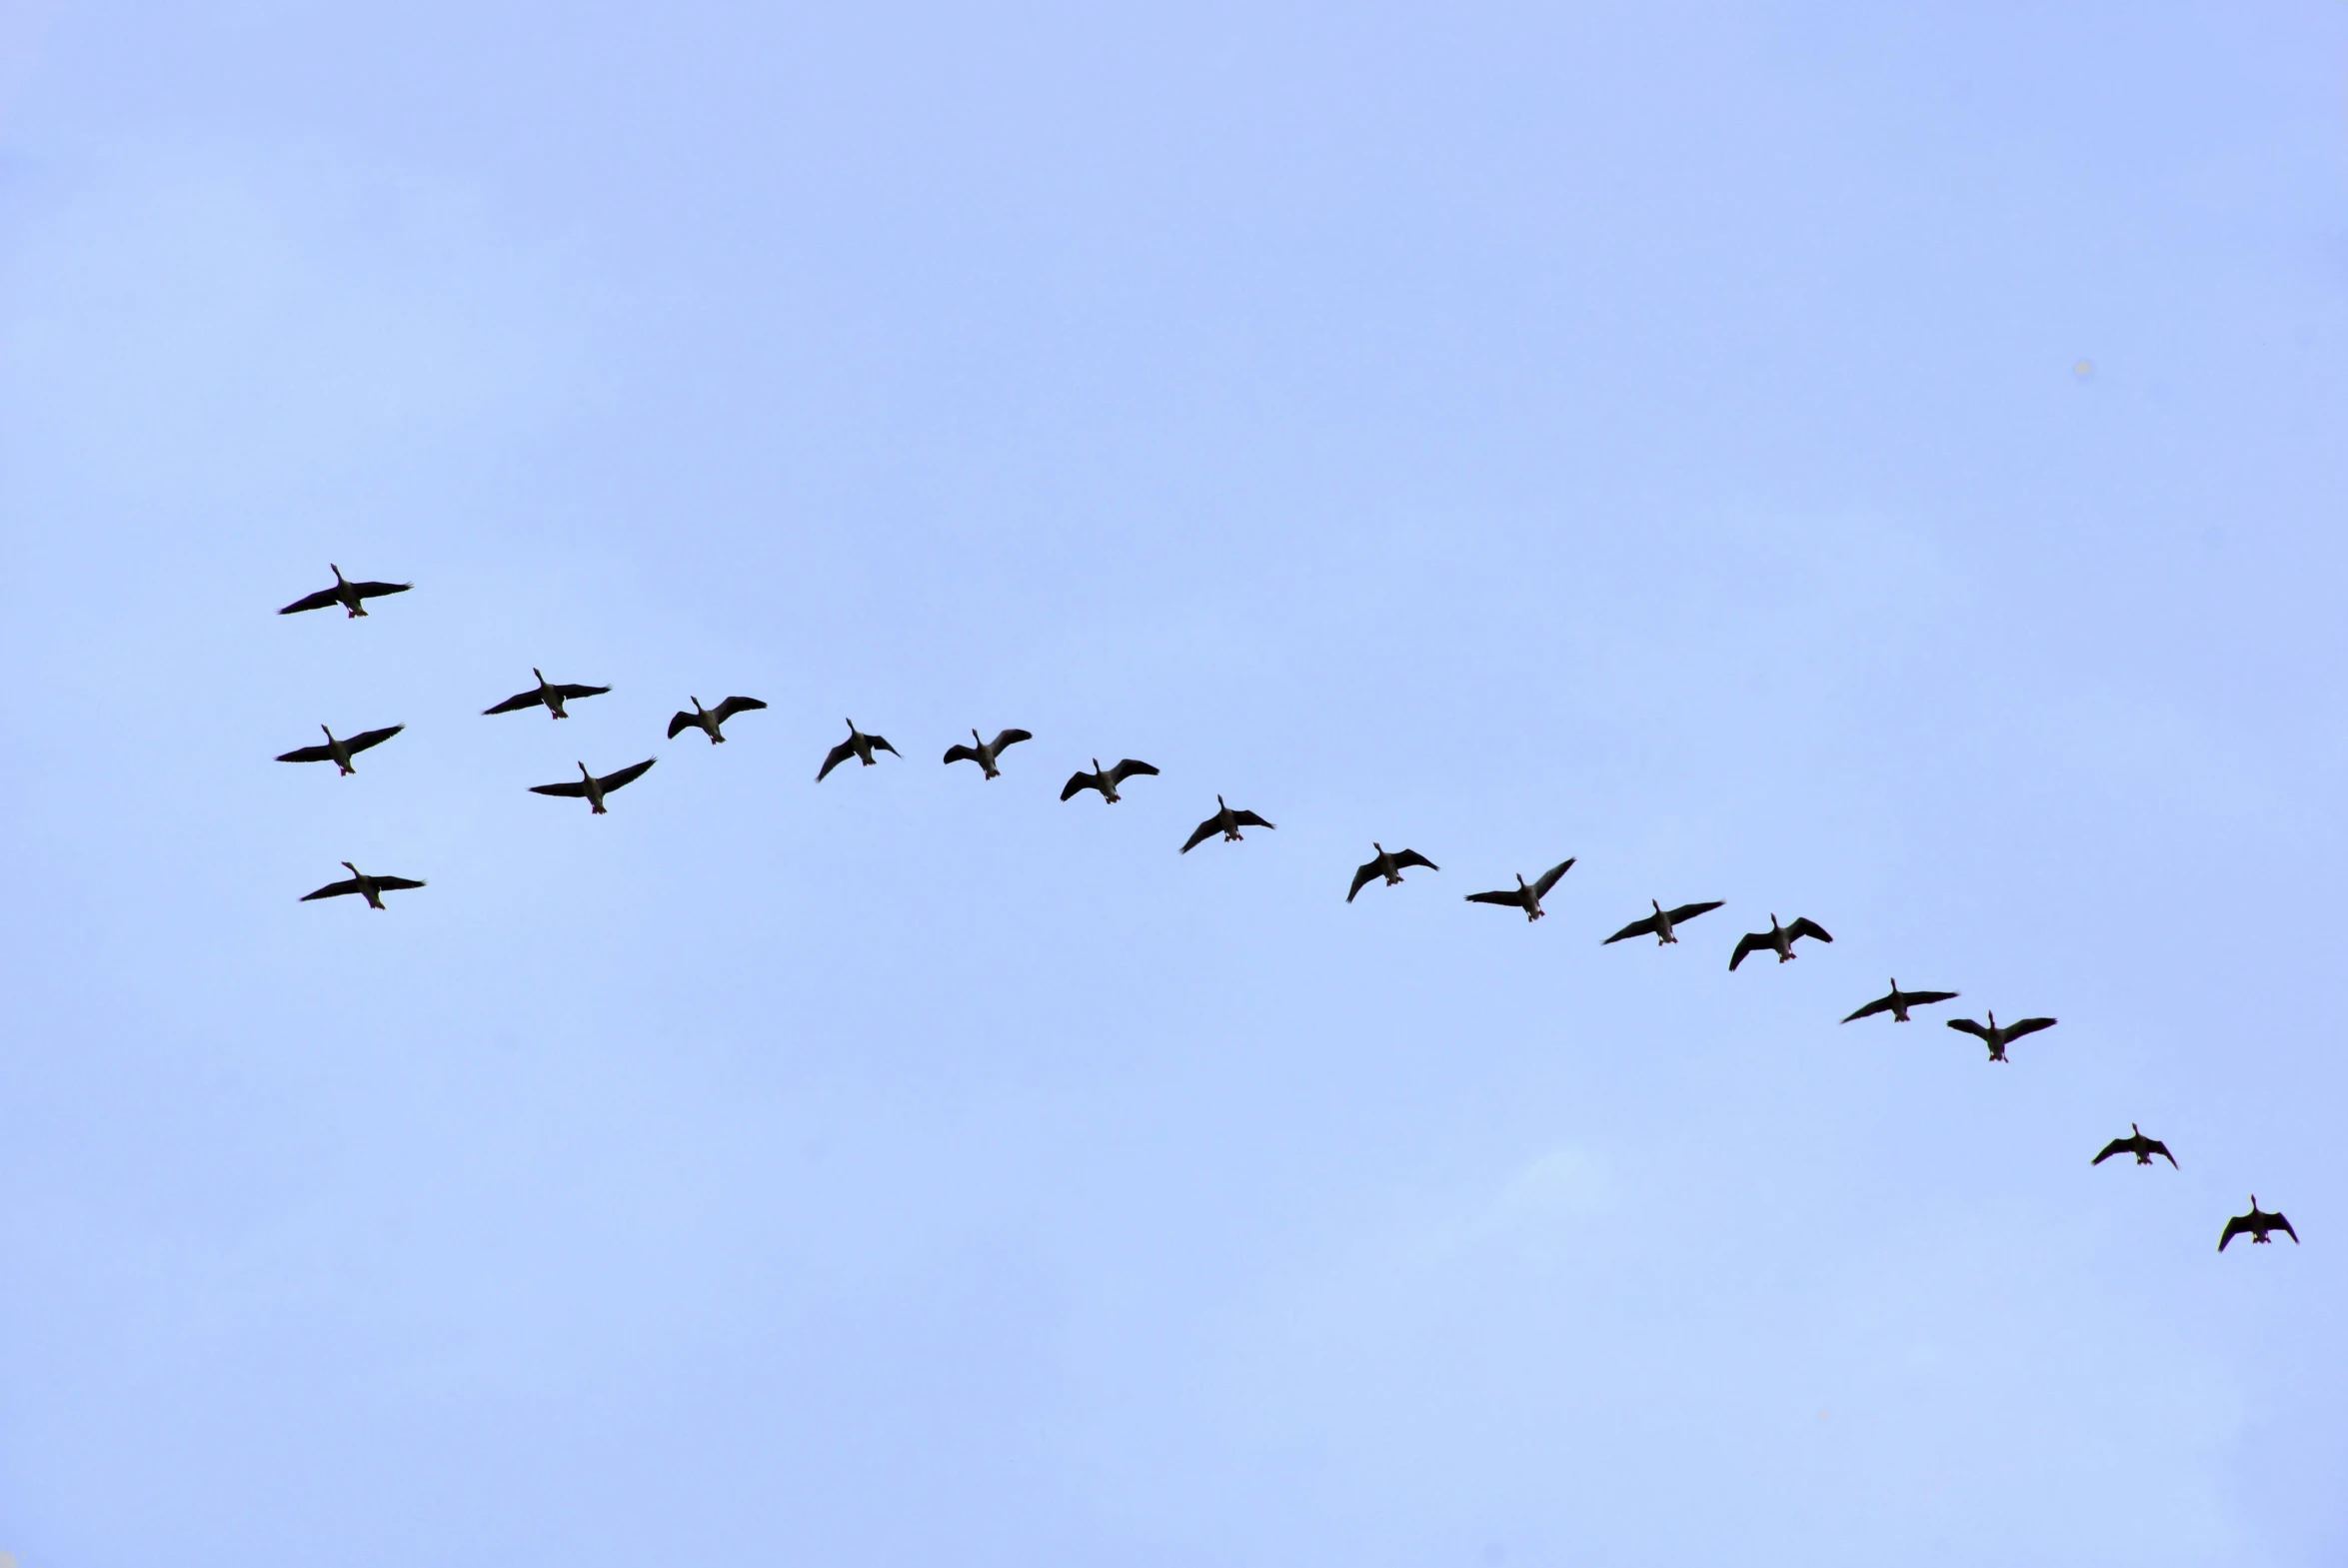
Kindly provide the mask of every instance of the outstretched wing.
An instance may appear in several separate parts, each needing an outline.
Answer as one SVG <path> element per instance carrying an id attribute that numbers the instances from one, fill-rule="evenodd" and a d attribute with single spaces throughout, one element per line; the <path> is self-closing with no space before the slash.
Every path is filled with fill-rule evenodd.
<path id="1" fill-rule="evenodd" d="M 1139 760 L 1125 759 L 1106 772 L 1114 783 L 1121 784 L 1127 779 L 1138 776 L 1159 776 L 1160 769 Z"/>
<path id="2" fill-rule="evenodd" d="M 1275 825 L 1251 810 L 1240 810 L 1233 813 L 1234 824 L 1246 826 L 1256 826 L 1273 830 Z"/>
<path id="3" fill-rule="evenodd" d="M 362 582 L 349 585 L 357 596 L 363 599 L 381 597 L 406 592 L 412 588 L 413 584 L 394 584 L 382 582 Z"/>
<path id="4" fill-rule="evenodd" d="M 1206 819 L 1197 826 L 1181 847 L 1181 852 L 1186 854 L 1192 848 L 1220 830 L 1219 816 Z"/>
<path id="5" fill-rule="evenodd" d="M 540 689 L 533 689 L 517 694 L 482 712 L 486 715 L 494 715 L 517 711 L 540 705 L 544 701 Z"/>
<path id="6" fill-rule="evenodd" d="M 1064 801 L 1071 799 L 1076 793 L 1089 788 L 1098 789 L 1102 787 L 1100 776 L 1092 773 L 1080 771 L 1072 775 L 1065 785 L 1060 798 Z"/>
<path id="7" fill-rule="evenodd" d="M 2005 1026 L 2005 1033 L 2009 1041 L 2015 1038 L 2054 1026 L 2057 1020 L 2051 1017 L 2032 1017 Z"/>
<path id="8" fill-rule="evenodd" d="M 1749 932 L 1742 936 L 1733 951 L 1729 967 L 1732 973 L 1751 952 L 1772 946 L 1769 933 Z"/>
<path id="9" fill-rule="evenodd" d="M 1798 917 L 1787 929 L 1789 937 L 1796 938 L 1807 936 L 1830 944 L 1834 940 L 1825 929 L 1814 921 L 1806 917 Z"/>
<path id="10" fill-rule="evenodd" d="M 667 738 L 672 740 L 689 728 L 698 728 L 699 722 L 695 715 L 682 711 L 674 714 L 666 732 Z"/>
<path id="11" fill-rule="evenodd" d="M 1022 729 L 1008 728 L 998 733 L 992 744 L 992 749 L 999 754 L 1008 747 L 1033 739 L 1032 734 Z"/>
<path id="12" fill-rule="evenodd" d="M 321 744 L 297 749 L 279 756 L 275 760 L 286 763 L 311 763 L 333 761 L 332 749 Z"/>
<path id="13" fill-rule="evenodd" d="M 1914 991 L 1904 993 L 1907 1002 L 1911 1007 L 1932 1004 L 1958 998 L 1959 993 L 1952 991 Z"/>
<path id="14" fill-rule="evenodd" d="M 1545 896 L 1563 874 L 1571 868 L 1577 857 L 1568 857 L 1567 859 L 1553 866 L 1543 873 L 1532 885 L 1536 897 Z"/>
<path id="15" fill-rule="evenodd" d="M 819 783 L 840 765 L 855 756 L 855 748 L 851 742 L 844 741 L 829 751 L 817 777 Z"/>
<path id="16" fill-rule="evenodd" d="M 973 748 L 959 744 L 948 749 L 943 760 L 945 764 L 950 765 L 958 761 L 979 761 L 979 755 Z"/>
<path id="17" fill-rule="evenodd" d="M 573 684 L 553 687 L 554 694 L 566 702 L 578 700 L 598 695 L 608 694 L 612 689 L 607 686 L 590 686 Z"/>
<path id="18" fill-rule="evenodd" d="M 1431 870 L 1439 870 L 1439 866 L 1413 849 L 1405 849 L 1394 854 L 1393 859 L 1397 867 L 1421 866 Z"/>
<path id="19" fill-rule="evenodd" d="M 355 893 L 360 890 L 360 881 L 354 877 L 329 883 L 303 896 L 297 901 L 308 901 Z"/>
<path id="20" fill-rule="evenodd" d="M 348 753 L 354 754 L 371 749 L 394 737 L 404 729 L 404 724 L 366 732 L 346 739 L 343 744 Z"/>
<path id="21" fill-rule="evenodd" d="M 421 888 L 427 884 L 422 880 L 382 874 L 375 879 L 379 888 L 384 890 Z"/>
<path id="22" fill-rule="evenodd" d="M 2299 1244 L 2299 1239 L 2287 1218 L 2279 1212 L 2273 1212 L 2268 1215 L 2274 1229 L 2279 1229 L 2291 1236 L 2295 1244 Z"/>
<path id="23" fill-rule="evenodd" d="M 1844 1023 L 1889 1010 L 1893 1007 L 1893 996 L 1887 995 L 1863 1005 L 1840 1021 Z"/>
<path id="24" fill-rule="evenodd" d="M 1658 930 L 1656 917 L 1651 914 L 1626 925 L 1605 939 L 1601 944 L 1608 944 L 1640 935 L 1653 934 Z"/>
<path id="25" fill-rule="evenodd" d="M 325 609 L 340 602 L 337 590 L 327 589 L 306 596 L 280 609 L 277 614 L 287 615 Z"/>
<path id="26" fill-rule="evenodd" d="M 714 715 L 721 724 L 742 712 L 765 709 L 769 706 L 764 701 L 742 696 L 730 696 L 714 710 Z"/>
<path id="27" fill-rule="evenodd" d="M 875 734 L 869 734 L 865 737 L 873 749 L 877 751 L 885 751 L 902 758 L 902 754 L 898 752 L 885 738 Z"/>
<path id="28" fill-rule="evenodd" d="M 653 766 L 657 759 L 649 759 L 620 770 L 599 780 L 600 786 L 607 792 L 621 788 L 639 778 Z"/>
<path id="29" fill-rule="evenodd" d="M 1350 903 L 1361 888 L 1372 879 L 1380 874 L 1379 862 L 1373 860 L 1358 867 L 1351 881 L 1345 900 Z"/>
<path id="30" fill-rule="evenodd" d="M 1985 1040 L 1989 1039 L 1989 1030 L 1978 1021 L 1968 1018 L 1945 1019 L 1947 1027 Z"/>
<path id="31" fill-rule="evenodd" d="M 529 786 L 531 792 L 536 792 L 543 795 L 565 797 L 583 797 L 587 794 L 585 781 L 573 781 L 565 783 L 534 786 Z"/>
<path id="32" fill-rule="evenodd" d="M 1466 901 L 1517 907 L 1521 907 L 1521 897 L 1515 890 L 1492 890 L 1465 895 Z"/>
<path id="33" fill-rule="evenodd" d="M 2107 1159 L 2119 1154 L 2131 1152 L 2129 1139 L 2114 1138 L 2104 1146 L 2100 1152 L 2091 1160 L 2091 1165 L 2098 1165 Z"/>
<path id="34" fill-rule="evenodd" d="M 1668 918 L 1675 924 L 1695 917 L 1722 906 L 1724 900 L 1710 900 L 1684 904 L 1668 911 Z"/>
<path id="35" fill-rule="evenodd" d="M 2234 1216 L 2228 1220 L 2221 1234 L 2218 1250 L 2222 1253 L 2233 1238 L 2239 1234 L 2250 1233 L 2253 1229 L 2246 1216 Z"/>
<path id="36" fill-rule="evenodd" d="M 2145 1151 L 2149 1154 L 2156 1154 L 2168 1159 L 2174 1169 L 2178 1167 L 2173 1155 L 2161 1140 L 2148 1140 Z"/>

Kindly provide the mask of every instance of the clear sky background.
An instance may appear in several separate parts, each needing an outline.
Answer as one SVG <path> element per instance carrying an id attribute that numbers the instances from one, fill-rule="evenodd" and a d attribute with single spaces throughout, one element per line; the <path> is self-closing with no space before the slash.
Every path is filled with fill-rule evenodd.
<path id="1" fill-rule="evenodd" d="M 2348 1559 L 2348 1208 L 2340 988 L 2348 763 L 2348 14 L 2332 3 L 1323 6 L 119 5 L 30 0 L 0 27 L 0 1546 L 29 1568 L 432 1563 L 962 1565 L 2328 1564 Z M 361 621 L 274 616 L 333 563 L 417 586 Z M 538 667 L 616 689 L 567 721 L 478 715 Z M 318 727 L 409 726 L 350 778 L 271 762 Z M 1821 920 L 1835 944 L 1726 973 L 1728 947 L 1772 912 Z M 430 880 L 389 908 L 295 901 L 345 860 Z M 1675 948 L 1598 942 L 1649 900 L 1727 899 Z M 660 736 L 673 709 L 740 691 L 769 701 L 719 748 Z M 525 785 L 660 757 L 603 818 Z M 1891 977 L 1964 995 L 1912 1024 L 1835 1022 Z M 1541 923 L 1460 899 L 1576 854 Z M 1998 1067 L 1941 1015 L 2060 1016 Z M 1116 808 L 1056 792 L 1093 756 L 1159 764 Z M 941 751 L 1008 724 L 1035 732 L 991 784 Z M 906 754 L 812 782 L 848 714 Z M 1278 828 L 1174 853 L 1219 791 Z M 1373 837 L 1442 864 L 1342 902 Z M 2306 1240 L 2212 1251 L 2253 1190 Z M 2138 1120 L 2183 1168 L 2089 1163 Z"/>

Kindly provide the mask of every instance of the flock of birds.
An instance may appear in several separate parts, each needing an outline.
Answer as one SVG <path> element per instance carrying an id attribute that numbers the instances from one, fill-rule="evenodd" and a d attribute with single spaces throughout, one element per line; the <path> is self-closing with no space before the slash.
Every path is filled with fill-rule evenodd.
<path id="1" fill-rule="evenodd" d="M 1796 940 L 1833 941 L 1822 925 L 1804 916 L 1784 925 L 1772 912 L 1769 930 L 1745 932 L 1736 942 L 1727 965 L 1732 972 L 1754 953 L 1770 950 L 1781 964 L 1794 959 Z M 647 759 L 599 777 L 579 762 L 580 779 L 528 786 L 535 794 L 588 800 L 592 814 L 605 814 L 607 797 L 644 775 L 658 759 Z M 281 616 L 341 607 L 349 618 L 366 617 L 365 600 L 407 592 L 413 585 L 349 581 L 334 567 L 335 584 L 282 607 Z M 326 742 L 289 751 L 276 760 L 288 763 L 334 763 L 343 777 L 356 773 L 353 758 L 398 736 L 404 725 L 338 738 L 323 725 Z M 535 669 L 536 685 L 483 710 L 487 716 L 544 708 L 554 721 L 568 718 L 566 704 L 606 694 L 610 687 L 552 683 Z M 1677 944 L 1679 926 L 1723 905 L 1721 900 L 1689 902 L 1668 909 L 1651 899 L 1652 910 L 1604 938 L 1605 945 L 1649 934 L 1660 944 Z M 1521 909 L 1528 922 L 1543 918 L 1542 900 L 1576 862 L 1568 857 L 1529 882 L 1518 872 L 1515 887 L 1468 893 L 1466 901 Z M 1094 757 L 1091 770 L 1074 772 L 1060 793 L 1064 802 L 1089 789 L 1115 805 L 1127 780 L 1160 775 L 1157 767 L 1130 757 L 1107 769 Z M 2053 1017 L 2033 1016 L 2000 1025 L 1992 1009 L 1985 1019 L 1949 1018 L 1945 1026 L 1981 1039 L 1991 1062 L 2006 1062 L 2008 1044 L 2057 1024 Z M 738 715 L 768 707 L 758 699 L 733 695 L 712 709 L 692 697 L 693 710 L 676 712 L 667 729 L 669 740 L 695 728 L 713 745 L 724 744 L 723 726 Z M 380 911 L 386 891 L 422 888 L 423 880 L 367 872 L 344 860 L 351 875 L 303 894 L 303 902 L 355 894 Z M 1373 880 L 1398 886 L 1405 868 L 1440 869 L 1415 849 L 1388 850 L 1373 840 L 1374 856 L 1356 868 L 1345 898 L 1348 904 Z M 986 782 L 1000 778 L 1002 753 L 1034 738 L 1027 730 L 1012 728 L 947 749 L 943 763 L 976 762 Z M 1241 827 L 1275 828 L 1254 810 L 1232 808 L 1218 793 L 1216 810 L 1195 827 L 1179 848 L 1183 854 L 1219 834 L 1224 841 L 1241 841 Z M 1856 1008 L 1842 1023 L 1888 1012 L 1896 1023 L 1911 1022 L 1910 1009 L 1957 999 L 1955 990 L 1902 990 L 1894 976 L 1887 993 Z M 819 784 L 849 760 L 873 768 L 880 752 L 903 759 L 885 737 L 860 730 L 850 718 L 847 737 L 827 753 L 815 778 Z M 2265 1245 L 2275 1230 L 2299 1239 L 2284 1214 L 2260 1209 L 2253 1193 L 2248 1213 L 2228 1218 L 2217 1246 L 2221 1253 L 2238 1234 Z M 2167 1146 L 2131 1123 L 2131 1135 L 2110 1139 L 2090 1164 L 2131 1153 L 2137 1165 L 2150 1165 L 2156 1154 L 2178 1168 Z"/>

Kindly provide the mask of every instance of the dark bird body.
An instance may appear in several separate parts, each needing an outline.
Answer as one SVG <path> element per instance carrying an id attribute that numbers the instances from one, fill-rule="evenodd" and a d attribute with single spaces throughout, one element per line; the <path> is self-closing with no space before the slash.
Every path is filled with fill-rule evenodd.
<path id="1" fill-rule="evenodd" d="M 2250 1210 L 2247 1214 L 2230 1218 L 2222 1231 L 2218 1249 L 2221 1253 L 2236 1235 L 2248 1233 L 2255 1244 L 2269 1244 L 2271 1231 L 2280 1230 L 2291 1237 L 2296 1245 L 2299 1239 L 2287 1218 L 2278 1211 L 2261 1211 L 2253 1193 Z"/>
<path id="2" fill-rule="evenodd" d="M 539 684 L 534 688 L 515 695 L 482 712 L 486 715 L 498 715 L 543 705 L 549 712 L 552 719 L 560 720 L 568 718 L 565 705 L 569 701 L 607 694 L 612 688 L 602 686 L 560 685 L 549 683 L 535 667 L 533 673 Z"/>
<path id="3" fill-rule="evenodd" d="M 1639 935 L 1652 934 L 1657 937 L 1658 945 L 1677 943 L 1675 928 L 1677 924 L 1722 906 L 1722 900 L 1692 902 L 1664 911 L 1658 900 L 1650 899 L 1654 913 L 1629 923 L 1605 939 L 1601 944 L 1609 944 Z"/>
<path id="4" fill-rule="evenodd" d="M 409 591 L 413 585 L 378 582 L 351 582 L 345 579 L 337 566 L 330 566 L 336 580 L 335 586 L 313 593 L 282 608 L 277 614 L 288 615 L 319 610 L 339 605 L 346 609 L 348 619 L 368 616 L 363 604 L 365 599 L 392 595 Z"/>
<path id="5" fill-rule="evenodd" d="M 853 758 L 866 767 L 876 766 L 875 751 L 885 751 L 894 756 L 903 757 L 884 737 L 860 732 L 852 720 L 848 719 L 849 737 L 828 753 L 817 777 L 819 783 L 840 765 Z"/>
<path id="6" fill-rule="evenodd" d="M 1093 773 L 1080 771 L 1072 775 L 1064 787 L 1060 798 L 1066 802 L 1084 789 L 1097 790 L 1109 804 L 1120 801 L 1119 785 L 1128 778 L 1158 776 L 1161 771 L 1150 764 L 1129 758 L 1122 761 L 1113 768 L 1104 770 L 1095 757 Z"/>
<path id="7" fill-rule="evenodd" d="M 2155 1153 L 2168 1159 L 2174 1169 L 2178 1164 L 2164 1143 L 2142 1134 L 2138 1125 L 2131 1122 L 2131 1135 L 2124 1138 L 2114 1138 L 2090 1161 L 2092 1165 L 2121 1154 L 2134 1154 L 2136 1164 L 2149 1165 Z"/>
<path id="8" fill-rule="evenodd" d="M 1383 849 L 1382 844 L 1373 841 L 1374 858 L 1358 867 L 1352 879 L 1346 899 L 1349 904 L 1361 888 L 1373 879 L 1383 876 L 1386 886 L 1402 883 L 1401 868 L 1421 866 L 1431 870 L 1440 870 L 1436 864 L 1411 848 L 1390 852 Z"/>
<path id="9" fill-rule="evenodd" d="M 2034 1017 L 2022 1019 L 2008 1025 L 1997 1025 L 1993 1010 L 1988 1012 L 1986 1024 L 1968 1018 L 1946 1019 L 1946 1027 L 1978 1037 L 1987 1045 L 1991 1061 L 2002 1062 L 2008 1060 L 2004 1048 L 2015 1039 L 2054 1026 L 2057 1020 L 2051 1017 Z"/>
<path id="10" fill-rule="evenodd" d="M 1541 900 L 1557 881 L 1575 862 L 1575 857 L 1570 857 L 1546 870 L 1537 880 L 1528 884 L 1518 872 L 1516 888 L 1487 891 L 1466 895 L 1466 901 L 1517 907 L 1524 911 L 1529 922 L 1544 917 Z"/>
<path id="11" fill-rule="evenodd" d="M 1242 841 L 1241 826 L 1257 826 L 1272 830 L 1275 825 L 1250 810 L 1229 808 L 1218 793 L 1218 811 L 1197 825 L 1181 847 L 1180 852 L 1185 854 L 1199 843 L 1219 832 L 1226 841 Z"/>
<path id="12" fill-rule="evenodd" d="M 697 697 L 692 697 L 693 711 L 674 714 L 667 731 L 667 738 L 673 740 L 690 727 L 704 731 L 712 745 L 723 744 L 726 739 L 722 732 L 722 725 L 738 713 L 766 709 L 768 704 L 753 698 L 734 696 L 726 699 L 715 709 L 704 709 Z"/>
<path id="13" fill-rule="evenodd" d="M 578 764 L 582 776 L 581 780 L 530 787 L 531 792 L 560 797 L 585 797 L 591 805 L 591 814 L 606 814 L 605 796 L 633 782 L 651 768 L 656 760 L 649 759 L 600 778 L 592 775 L 583 763 Z"/>
<path id="14" fill-rule="evenodd" d="M 327 738 L 326 744 L 301 748 L 279 756 L 274 760 L 286 763 L 335 762 L 341 776 L 350 776 L 356 772 L 352 762 L 353 756 L 383 743 L 402 731 L 405 726 L 396 726 L 365 732 L 339 741 L 326 726 L 320 726 Z"/>
<path id="15" fill-rule="evenodd" d="M 391 875 L 372 875 L 362 872 L 352 862 L 344 861 L 345 867 L 353 872 L 350 878 L 330 883 L 302 896 L 299 901 L 309 901 L 353 894 L 363 895 L 370 907 L 380 910 L 385 907 L 380 894 L 387 890 L 420 888 L 426 885 L 424 881 Z"/>
<path id="16" fill-rule="evenodd" d="M 1910 1022 L 1909 1011 L 1911 1007 L 1936 1003 L 1956 998 L 1959 993 L 1952 991 L 1902 991 L 1893 977 L 1888 993 L 1861 1006 L 1840 1021 L 1844 1023 L 1886 1011 L 1891 1012 L 1896 1023 Z"/>
<path id="17" fill-rule="evenodd" d="M 1799 917 L 1790 925 L 1780 925 L 1776 916 L 1772 913 L 1772 928 L 1766 932 L 1748 932 L 1740 939 L 1733 952 L 1729 968 L 1733 972 L 1749 954 L 1757 950 L 1767 949 L 1775 951 L 1780 963 L 1791 960 L 1795 955 L 1793 943 L 1804 936 L 1831 943 L 1833 939 L 1821 926 L 1806 917 Z"/>
<path id="18" fill-rule="evenodd" d="M 1034 739 L 1030 733 L 1022 729 L 1012 728 L 1000 731 L 992 741 L 983 741 L 975 727 L 972 731 L 973 742 L 971 746 L 955 745 L 944 753 L 944 763 L 949 766 L 960 761 L 973 761 L 981 767 L 984 780 L 991 781 L 1000 776 L 999 759 L 1001 753 L 1011 746 Z"/>

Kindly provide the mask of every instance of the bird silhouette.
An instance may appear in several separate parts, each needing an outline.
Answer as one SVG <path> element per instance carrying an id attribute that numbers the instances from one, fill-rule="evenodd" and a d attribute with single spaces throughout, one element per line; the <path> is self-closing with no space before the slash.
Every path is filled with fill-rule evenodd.
<path id="1" fill-rule="evenodd" d="M 368 613 L 363 604 L 365 599 L 389 596 L 410 591 L 413 585 L 378 582 L 352 582 L 344 578 L 338 567 L 329 565 L 336 579 L 334 586 L 306 596 L 280 609 L 277 613 L 283 615 L 303 613 L 341 605 L 347 611 L 347 618 L 367 617 Z"/>
<path id="2" fill-rule="evenodd" d="M 1541 900 L 1563 874 L 1569 870 L 1577 857 L 1570 857 L 1550 868 L 1528 885 L 1518 872 L 1516 888 L 1478 892 L 1465 895 L 1466 901 L 1517 907 L 1523 909 L 1529 922 L 1544 917 Z"/>

